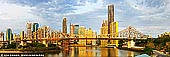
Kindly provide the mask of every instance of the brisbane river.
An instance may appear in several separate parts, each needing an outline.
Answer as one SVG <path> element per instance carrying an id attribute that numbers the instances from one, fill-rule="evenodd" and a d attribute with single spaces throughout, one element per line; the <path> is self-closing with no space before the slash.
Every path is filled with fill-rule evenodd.
<path id="1" fill-rule="evenodd" d="M 49 53 L 45 54 L 45 57 L 134 57 L 141 54 L 141 52 L 130 51 L 126 50 L 122 50 L 115 48 L 111 48 L 97 47 L 70 47 L 65 50 L 59 52 L 53 53 Z"/>

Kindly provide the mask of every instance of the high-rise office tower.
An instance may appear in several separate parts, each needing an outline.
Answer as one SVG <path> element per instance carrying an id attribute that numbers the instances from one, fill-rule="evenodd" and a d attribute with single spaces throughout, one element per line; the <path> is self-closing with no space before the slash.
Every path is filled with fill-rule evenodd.
<path id="1" fill-rule="evenodd" d="M 33 32 L 36 32 L 38 30 L 39 24 L 37 23 L 33 23 Z"/>
<path id="2" fill-rule="evenodd" d="M 117 32 L 118 34 L 118 22 L 112 22 L 110 25 L 110 36 L 113 37 L 117 37 L 118 36 Z"/>
<path id="3" fill-rule="evenodd" d="M 0 41 L 4 41 L 4 33 L 2 31 L 0 34 Z"/>
<path id="4" fill-rule="evenodd" d="M 79 25 L 74 25 L 74 34 L 77 35 L 78 35 L 78 33 Z"/>
<path id="5" fill-rule="evenodd" d="M 22 31 L 21 30 L 20 35 L 21 40 L 24 40 L 24 31 Z"/>
<path id="6" fill-rule="evenodd" d="M 88 38 L 92 38 L 93 36 L 93 30 L 90 28 L 86 30 L 86 37 Z"/>
<path id="7" fill-rule="evenodd" d="M 21 39 L 19 34 L 14 33 L 13 36 L 14 41 L 19 41 Z"/>
<path id="8" fill-rule="evenodd" d="M 64 18 L 62 24 L 62 29 L 63 33 L 67 33 L 67 22 L 66 24 L 67 21 L 65 17 Z"/>
<path id="9" fill-rule="evenodd" d="M 0 32 L 0 41 L 4 41 L 4 33 L 2 32 Z M 2 49 L 3 47 L 4 49 L 3 45 L 5 45 L 1 43 L 0 45 Z"/>
<path id="10" fill-rule="evenodd" d="M 11 40 L 13 40 L 13 36 L 12 31 L 10 28 L 6 30 L 6 40 L 10 42 L 7 43 L 11 44 Z"/>
<path id="11" fill-rule="evenodd" d="M 75 28 L 74 30 L 74 26 L 75 27 L 72 23 L 70 26 L 70 36 L 73 36 Z"/>
<path id="12" fill-rule="evenodd" d="M 24 40 L 25 36 L 25 35 L 24 31 L 21 31 L 20 34 L 20 40 L 23 40 Z M 21 41 L 20 44 L 20 45 L 24 46 L 24 41 Z"/>
<path id="13" fill-rule="evenodd" d="M 37 39 L 37 32 L 39 25 L 38 23 L 33 23 L 33 34 L 32 34 L 34 39 Z"/>
<path id="14" fill-rule="evenodd" d="M 110 34 L 110 25 L 113 21 L 114 23 L 114 5 L 109 5 L 108 8 L 108 34 Z"/>
<path id="15" fill-rule="evenodd" d="M 78 33 L 78 34 L 80 38 L 85 38 L 85 36 L 86 28 L 82 26 L 80 28 L 79 26 Z"/>
<path id="16" fill-rule="evenodd" d="M 31 28 L 32 24 L 33 23 L 29 22 L 26 24 L 27 30 L 27 37 L 28 39 L 32 39 L 32 32 L 31 30 L 32 26 Z"/>
<path id="17" fill-rule="evenodd" d="M 42 27 L 42 34 L 43 32 L 42 36 L 43 34 L 43 38 L 48 38 L 50 33 L 50 27 L 45 25 L 45 26 Z"/>
<path id="18" fill-rule="evenodd" d="M 103 36 L 108 34 L 108 21 L 107 20 L 103 20 L 103 21 L 100 33 L 101 33 L 102 36 L 100 37 L 104 37 Z"/>
<path id="19" fill-rule="evenodd" d="M 43 34 L 43 29 L 42 28 L 38 28 L 37 33 L 37 38 L 39 39 L 44 38 L 43 36 L 44 32 Z"/>

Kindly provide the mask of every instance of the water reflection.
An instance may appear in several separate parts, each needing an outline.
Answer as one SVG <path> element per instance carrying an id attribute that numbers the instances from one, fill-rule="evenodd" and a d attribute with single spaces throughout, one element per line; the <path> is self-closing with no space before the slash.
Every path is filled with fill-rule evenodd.
<path id="1" fill-rule="evenodd" d="M 130 57 L 128 56 L 133 57 L 136 55 L 139 55 L 140 53 L 132 51 L 122 50 L 120 50 L 116 48 L 107 48 L 93 47 L 69 47 L 71 48 L 67 48 L 67 49 L 62 51 L 58 54 L 48 54 L 48 57 Z"/>

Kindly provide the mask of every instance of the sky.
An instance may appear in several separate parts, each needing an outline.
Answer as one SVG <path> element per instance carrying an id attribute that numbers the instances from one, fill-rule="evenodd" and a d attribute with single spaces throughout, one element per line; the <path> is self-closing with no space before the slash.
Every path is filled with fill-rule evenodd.
<path id="1" fill-rule="evenodd" d="M 115 6 L 115 21 L 118 21 L 119 23 L 119 31 L 128 27 L 128 26 L 132 26 L 136 28 L 136 29 L 140 31 L 144 34 L 148 34 L 153 36 L 154 37 L 158 37 L 156 36 L 167 31 L 170 32 L 170 25 L 169 27 L 170 21 L 170 0 L 0 0 L 0 31 L 1 31 L 5 32 L 7 28 L 12 28 L 14 34 L 15 33 L 19 33 L 21 30 L 25 30 L 26 32 L 26 23 L 30 21 L 31 22 L 37 22 L 39 23 L 41 27 L 45 25 L 49 25 L 52 30 L 61 30 L 62 21 L 63 17 L 66 17 L 68 21 L 67 23 L 68 26 L 70 22 L 74 24 L 78 24 L 87 28 L 91 28 L 97 32 L 98 32 L 99 35 L 101 24 L 102 24 L 102 20 L 106 20 L 108 18 L 107 15 L 107 8 L 109 4 L 114 4 Z"/>

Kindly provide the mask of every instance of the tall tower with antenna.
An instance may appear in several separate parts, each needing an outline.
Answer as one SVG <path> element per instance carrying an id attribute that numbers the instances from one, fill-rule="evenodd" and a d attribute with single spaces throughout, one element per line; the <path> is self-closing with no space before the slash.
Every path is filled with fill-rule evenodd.
<path id="1" fill-rule="evenodd" d="M 109 5 L 108 8 L 108 34 L 110 34 L 111 28 L 110 30 L 110 25 L 113 21 L 114 23 L 114 5 L 112 4 L 113 5 Z"/>
<path id="2" fill-rule="evenodd" d="M 32 34 L 31 27 L 32 29 L 32 24 L 29 20 L 29 23 L 28 21 L 26 25 L 27 29 L 27 37 L 28 39 L 32 39 Z"/>
<path id="3" fill-rule="evenodd" d="M 62 27 L 62 32 L 67 34 L 67 22 L 66 17 L 63 18 Z"/>

